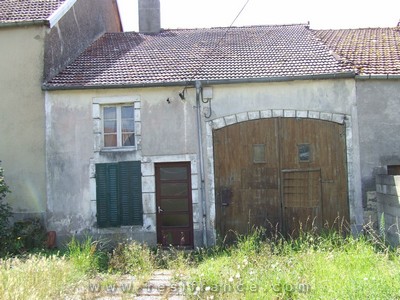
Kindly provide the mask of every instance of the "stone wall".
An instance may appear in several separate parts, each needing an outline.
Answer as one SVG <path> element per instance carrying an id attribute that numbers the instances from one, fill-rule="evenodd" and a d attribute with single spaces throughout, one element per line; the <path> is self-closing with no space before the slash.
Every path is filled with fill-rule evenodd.
<path id="1" fill-rule="evenodd" d="M 384 221 L 386 237 L 387 241 L 394 245 L 398 245 L 400 242 L 399 219 L 400 219 L 400 175 L 377 175 L 376 178 L 377 209 L 378 228 L 380 227 Z"/>

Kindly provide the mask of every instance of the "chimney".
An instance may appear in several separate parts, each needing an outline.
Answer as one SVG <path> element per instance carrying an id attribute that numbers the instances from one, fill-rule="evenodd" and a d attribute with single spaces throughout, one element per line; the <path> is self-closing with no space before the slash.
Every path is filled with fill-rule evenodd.
<path id="1" fill-rule="evenodd" d="M 152 34 L 158 33 L 161 31 L 160 10 L 160 0 L 138 0 L 139 26 L 139 33 Z"/>

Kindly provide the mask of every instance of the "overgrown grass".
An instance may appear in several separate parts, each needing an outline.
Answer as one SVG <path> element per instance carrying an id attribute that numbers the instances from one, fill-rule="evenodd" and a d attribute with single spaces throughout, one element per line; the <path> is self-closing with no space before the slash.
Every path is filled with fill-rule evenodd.
<path id="1" fill-rule="evenodd" d="M 175 283 L 184 282 L 186 297 L 194 299 L 400 299 L 400 250 L 387 248 L 378 236 L 374 236 L 355 238 L 334 232 L 324 234 L 302 233 L 298 238 L 285 239 L 277 235 L 268 239 L 262 230 L 256 230 L 251 236 L 238 236 L 237 242 L 234 246 L 219 245 L 210 248 L 187 252 L 171 248 L 167 250 L 159 248 L 153 249 L 134 241 L 119 245 L 110 253 L 101 248 L 99 241 L 94 241 L 89 237 L 81 242 L 72 238 L 64 254 L 40 253 L 0 260 L 0 299 L 57 299 L 72 295 L 74 299 L 93 299 L 110 296 L 107 290 L 111 287 L 130 286 L 129 292 L 120 295 L 130 298 L 157 268 L 175 270 Z"/>
<path id="2" fill-rule="evenodd" d="M 73 264 L 64 256 L 60 257 L 55 255 L 47 256 L 35 254 L 20 258 L 9 258 L 4 260 L 0 260 L 0 298 L 5 300 L 12 299 L 55 299 L 60 298 L 65 292 L 69 291 L 83 278 L 83 274 L 77 271 Z"/>
<path id="3" fill-rule="evenodd" d="M 399 253 L 388 248 L 382 249 L 382 245 L 365 238 L 344 237 L 336 233 L 327 234 L 322 236 L 304 232 L 298 239 L 285 239 L 263 240 L 262 232 L 258 231 L 252 235 L 245 237 L 239 237 L 236 245 L 207 257 L 193 269 L 186 287 L 187 295 L 192 298 L 207 299 L 400 299 L 400 262 Z"/>

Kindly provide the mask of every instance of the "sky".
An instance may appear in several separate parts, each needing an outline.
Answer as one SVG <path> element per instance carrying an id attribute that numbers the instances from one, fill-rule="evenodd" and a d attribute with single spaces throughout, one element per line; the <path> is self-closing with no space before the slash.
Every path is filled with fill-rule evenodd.
<path id="1" fill-rule="evenodd" d="M 294 24 L 303 24 L 309 22 L 312 29 L 338 29 L 380 27 L 395 27 L 400 20 L 400 0 L 333 0 L 329 1 L 319 0 L 250 0 L 236 21 L 232 26 L 265 25 Z M 248 0 L 161 0 L 161 27 L 165 29 L 189 28 L 229 27 L 233 21 Z M 138 31 L 138 18 L 137 13 L 138 0 L 118 0 L 124 31 Z"/>

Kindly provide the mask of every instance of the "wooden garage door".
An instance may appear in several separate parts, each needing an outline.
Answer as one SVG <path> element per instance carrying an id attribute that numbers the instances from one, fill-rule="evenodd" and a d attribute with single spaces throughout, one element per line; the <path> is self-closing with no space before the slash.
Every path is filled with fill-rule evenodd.
<path id="1" fill-rule="evenodd" d="M 348 219 L 347 182 L 345 140 L 345 125 L 319 120 L 286 118 L 271 118 L 244 122 L 222 128 L 214 131 L 214 146 L 216 205 L 216 227 L 218 233 L 223 237 L 228 236 L 229 240 L 235 233 L 246 234 L 255 226 L 261 226 L 287 234 L 295 234 L 301 223 L 304 229 L 312 225 L 320 227 L 324 224 L 336 224 L 339 218 Z"/>

